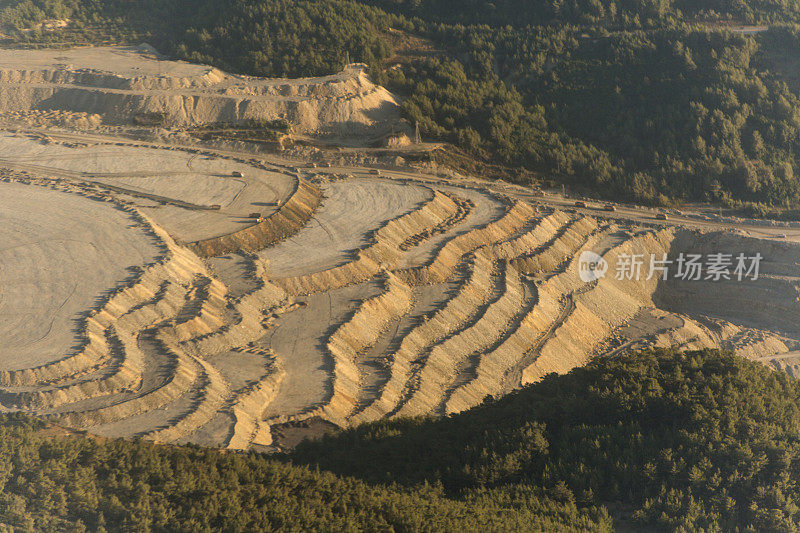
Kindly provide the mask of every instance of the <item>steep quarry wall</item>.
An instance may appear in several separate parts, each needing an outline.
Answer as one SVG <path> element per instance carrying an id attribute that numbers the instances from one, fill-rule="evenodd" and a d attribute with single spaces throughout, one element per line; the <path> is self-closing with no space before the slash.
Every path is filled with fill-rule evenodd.
<path id="1" fill-rule="evenodd" d="M 262 221 L 242 230 L 230 234 L 191 243 L 189 247 L 202 258 L 214 257 L 238 251 L 251 252 L 256 252 L 274 244 L 294 234 L 307 224 L 320 203 L 323 194 L 317 187 L 303 179 L 299 179 L 295 191 L 283 205 L 274 213 Z"/>
<path id="2" fill-rule="evenodd" d="M 375 231 L 372 237 L 373 243 L 357 251 L 355 259 L 337 267 L 305 275 L 279 279 L 274 282 L 291 294 L 299 295 L 331 290 L 370 279 L 383 269 L 394 267 L 402 254 L 403 246 L 411 242 L 418 243 L 448 224 L 462 215 L 463 205 L 449 195 L 438 191 L 432 191 L 432 198 L 421 207 L 388 222 L 382 227 Z"/>
<path id="3" fill-rule="evenodd" d="M 735 267 L 737 255 L 744 254 L 747 259 L 761 253 L 758 280 L 744 279 L 740 281 L 731 274 L 731 279 L 707 280 L 708 272 L 703 270 L 700 281 L 671 278 L 660 285 L 654 297 L 656 303 L 660 308 L 692 316 L 704 315 L 727 320 L 742 325 L 776 331 L 794 338 L 800 338 L 800 280 L 797 276 L 800 265 L 800 246 L 795 243 L 768 241 L 719 232 L 707 233 L 685 230 L 679 233 L 671 246 L 668 258 L 674 266 L 681 252 L 687 257 L 691 254 L 700 255 L 704 260 L 711 254 L 730 254 Z"/>
<path id="4" fill-rule="evenodd" d="M 611 220 L 539 207 L 511 197 L 453 186 L 414 185 L 415 193 L 382 178 L 367 185 L 359 177 L 340 180 L 341 191 L 361 187 L 365 209 L 357 210 L 350 199 L 320 205 L 320 189 L 304 179 L 270 217 L 238 232 L 184 245 L 134 203 L 74 182 L 28 177 L 28 181 L 53 189 L 52 194 L 78 193 L 119 208 L 129 226 L 144 232 L 159 254 L 133 272 L 124 283 L 95 302 L 78 323 L 80 346 L 46 361 L 0 368 L 0 404 L 7 409 L 21 409 L 104 436 L 140 436 L 161 442 L 192 442 L 238 449 L 281 444 L 288 434 L 319 423 L 347 426 L 378 419 L 409 415 L 447 416 L 540 379 L 551 372 L 564 373 L 596 357 L 648 346 L 721 347 L 774 368 L 800 375 L 800 245 L 740 237 L 731 233 L 633 227 Z M 676 263 L 681 253 L 710 257 L 713 253 L 762 255 L 758 280 L 705 280 L 685 280 L 648 275 L 650 255 Z M 600 279 L 581 279 L 581 253 L 590 250 L 608 262 L 609 270 Z M 328 245 L 333 260 L 280 269 Z M 618 276 L 617 267 L 627 256 L 643 258 L 641 272 Z M 259 250 L 284 239 L 271 250 L 206 262 L 203 257 Z M 296 235 L 316 226 L 319 232 L 305 241 Z M 268 255 L 278 247 L 296 246 L 292 253 Z M 337 228 L 359 225 L 351 234 L 337 235 Z M 391 210 L 386 200 L 403 188 Z M 388 209 L 373 217 L 374 204 Z"/>
<path id="5" fill-rule="evenodd" d="M 296 133 L 306 134 L 334 134 L 338 136 L 359 136 L 387 132 L 400 117 L 398 103 L 393 94 L 369 81 L 363 65 L 351 65 L 333 76 L 292 80 L 284 79 L 274 80 L 232 75 L 210 67 L 154 58 L 151 48 L 102 47 L 52 51 L 45 50 L 0 51 L 0 115 L 28 110 L 57 110 L 100 115 L 107 124 L 124 124 L 142 116 L 158 117 L 165 125 L 180 126 L 220 123 L 240 124 L 252 120 L 287 120 Z"/>
<path id="6" fill-rule="evenodd" d="M 566 294 L 567 299 L 563 300 L 564 310 L 555 322 L 555 326 L 542 340 L 538 358 L 522 372 L 522 384 L 534 382 L 551 372 L 563 373 L 586 363 L 597 345 L 603 341 L 614 328 L 623 324 L 634 316 L 641 308 L 653 305 L 652 297 L 658 284 L 658 278 L 647 279 L 647 275 L 618 278 L 613 272 L 595 282 L 583 283 L 576 272 L 577 262 L 572 262 L 564 274 L 551 279 L 539 288 L 539 293 L 551 292 L 559 298 Z M 673 230 L 663 230 L 634 237 L 613 248 L 603 258 L 613 267 L 622 255 L 631 256 L 635 254 L 660 256 L 668 250 L 673 237 Z"/>

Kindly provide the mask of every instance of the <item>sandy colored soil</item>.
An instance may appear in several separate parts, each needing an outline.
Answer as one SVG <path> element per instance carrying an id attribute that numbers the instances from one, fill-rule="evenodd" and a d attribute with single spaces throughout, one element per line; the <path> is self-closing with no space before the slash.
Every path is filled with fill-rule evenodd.
<path id="1" fill-rule="evenodd" d="M 387 90 L 370 82 L 362 65 L 351 65 L 336 75 L 301 79 L 264 79 L 231 75 L 214 68 L 163 59 L 149 47 L 88 47 L 66 50 L 0 50 L 0 114 L 46 111 L 65 113 L 83 113 L 109 124 L 129 124 L 138 118 L 158 116 L 158 122 L 167 126 L 223 123 L 244 123 L 251 120 L 288 120 L 296 133 L 334 135 L 342 138 L 388 133 L 393 125 L 401 128 L 398 101 Z"/>
<path id="2" fill-rule="evenodd" d="M 418 208 L 420 204 L 431 197 L 431 191 L 422 187 L 408 186 L 385 180 L 365 178 L 345 181 L 336 181 L 323 186 L 324 200 L 311 224 L 286 241 L 260 253 L 260 257 L 269 261 L 269 273 L 272 278 L 295 276 L 332 268 L 348 261 L 352 252 L 365 245 L 371 233 L 387 221 Z"/>
<path id="3" fill-rule="evenodd" d="M 263 413 L 266 418 L 296 415 L 324 402 L 329 393 L 330 378 L 333 362 L 325 347 L 324 341 L 331 330 L 349 318 L 363 299 L 376 295 L 381 291 L 376 282 L 363 285 L 356 285 L 324 294 L 312 295 L 303 301 L 303 306 L 281 319 L 278 324 L 261 342 L 275 351 L 286 355 L 282 358 L 287 375 L 281 384 L 273 401 Z"/>
<path id="4" fill-rule="evenodd" d="M 92 307 L 105 293 L 135 275 L 132 267 L 143 267 L 155 259 L 159 252 L 154 240 L 136 220 L 106 203 L 25 184 L 0 182 L 0 318 L 0 365 L 5 371 L 41 365 L 73 352 L 80 339 L 78 328 L 82 314 Z"/>
<path id="5" fill-rule="evenodd" d="M 179 240 L 189 242 L 234 232 L 255 223 L 248 215 L 254 212 L 267 216 L 275 212 L 293 191 L 296 179 L 288 175 L 274 171 L 269 171 L 236 161 L 175 150 L 158 149 L 132 146 L 60 144 L 29 136 L 0 133 L 0 164 L 27 171 L 42 176 L 67 177 L 78 180 L 87 180 L 144 193 L 175 199 L 205 207 L 216 204 L 221 206 L 220 210 L 190 210 L 140 197 L 130 196 L 143 210 Z M 241 172 L 245 177 L 232 177 L 234 171 Z"/>
<path id="6" fill-rule="evenodd" d="M 140 47 L 86 47 L 64 50 L 0 50 L 0 67 L 11 70 L 36 70 L 40 71 L 75 68 L 83 68 L 101 72 L 106 72 L 127 78 L 168 76 L 182 78 L 200 77 L 215 70 L 210 67 L 183 62 L 165 60 L 153 49 L 146 46 Z"/>
<path id="7" fill-rule="evenodd" d="M 797 324 L 797 245 L 675 228 L 629 228 L 581 214 L 543 208 L 473 188 L 407 182 L 361 175 L 347 180 L 321 180 L 322 202 L 304 228 L 282 242 L 257 254 L 241 253 L 203 260 L 173 238 L 182 232 L 157 215 L 165 210 L 128 194 L 82 185 L 73 173 L 92 172 L 97 177 L 107 146 L 73 148 L 50 144 L 35 152 L 41 141 L 4 136 L 19 166 L 29 161 L 19 154 L 26 147 L 39 167 L 60 168 L 66 175 L 60 182 L 34 178 L 32 184 L 4 182 L 19 221 L 3 226 L 27 228 L 34 251 L 27 259 L 12 253 L 7 262 L 37 278 L 36 265 L 48 264 L 46 257 L 80 254 L 52 246 L 28 215 L 48 228 L 54 202 L 62 202 L 74 221 L 88 216 L 99 229 L 85 236 L 94 248 L 110 247 L 111 259 L 89 261 L 106 277 L 92 276 L 88 298 L 57 312 L 46 306 L 38 315 L 25 315 L 18 307 L 31 300 L 60 301 L 51 294 L 65 285 L 6 283 L 3 306 L 15 302 L 2 325 L 9 350 L 23 344 L 33 347 L 26 356 L 3 360 L 4 407 L 28 409 L 104 436 L 140 436 L 157 440 L 243 448 L 274 449 L 315 433 L 318 419 L 341 427 L 384 417 L 457 412 L 554 372 L 565 372 L 595 356 L 648 346 L 723 347 L 791 374 L 796 369 L 790 354 L 800 346 Z M 760 281 L 731 285 L 719 293 L 712 282 L 660 282 L 656 279 L 618 280 L 611 276 L 589 284 L 579 280 L 577 256 L 590 249 L 613 265 L 623 254 L 704 253 L 716 250 L 761 252 L 765 257 Z M 230 180 L 201 179 L 189 195 L 179 189 L 197 174 L 177 173 L 148 181 L 153 192 L 201 204 L 234 192 Z M 19 334 L 34 335 L 34 330 L 21 328 L 19 320 L 47 323 L 54 316 L 48 353 Z M 95 296 L 124 279 L 122 263 L 145 265 L 109 301 Z M 80 279 L 88 265 L 79 261 L 63 264 L 57 276 Z M 166 150 L 162 164 L 186 165 L 188 154 Z M 763 302 L 758 313 L 748 313 L 743 300 Z M 152 149 L 126 146 L 119 153 L 157 153 Z M 310 292 L 301 282 L 283 283 L 315 275 Z M 93 151 L 83 172 L 79 151 Z M 96 309 L 82 326 L 77 312 Z M 177 217 L 194 209 L 170 204 Z M 210 165 L 226 165 L 225 161 L 193 157 Z M 17 234 L 7 234 L 3 242 L 19 242 Z M 114 201 L 132 211 L 114 210 Z"/>
<path id="8" fill-rule="evenodd" d="M 446 232 L 431 238 L 410 250 L 401 261 L 401 266 L 411 266 L 429 261 L 435 256 L 436 251 L 442 247 L 445 243 L 454 237 L 485 225 L 502 214 L 503 208 L 503 203 L 487 194 L 473 190 L 464 188 L 442 187 L 442 190 L 472 201 L 474 206 L 463 223 L 452 227 Z"/>
<path id="9" fill-rule="evenodd" d="M 575 209 L 571 201 L 557 196 L 539 197 L 514 186 L 471 178 L 444 180 L 409 169 L 383 169 L 380 177 L 361 167 L 291 170 L 302 163 L 263 155 L 159 145 L 86 134 L 0 133 L 0 397 L 1 409 L 21 409 L 94 434 L 243 449 L 276 450 L 329 430 L 387 417 L 454 414 L 555 372 L 564 373 L 593 359 L 647 346 L 721 347 L 790 375 L 800 375 L 800 277 L 798 229 L 750 225 L 681 213 L 659 222 L 651 211 L 627 205 L 610 214 L 591 207 Z M 324 123 L 327 112 L 363 113 L 372 97 L 387 105 L 387 96 L 355 70 L 315 80 L 261 80 L 233 77 L 206 67 L 160 61 L 142 50 L 89 50 L 0 53 L 0 106 L 41 106 L 29 98 L 31 86 L 60 104 L 94 106 L 99 102 L 84 96 L 88 86 L 99 88 L 107 105 L 133 113 L 129 98 L 161 104 L 175 97 L 174 120 L 200 120 L 234 106 L 237 120 L 256 104 L 302 107 L 307 126 Z M 656 277 L 617 278 L 614 268 L 625 257 L 716 253 L 763 255 L 758 281 L 663 281 Z M 591 250 L 612 266 L 605 278 L 581 281 L 579 256 Z M 180 104 L 188 94 L 198 98 L 196 109 Z M 258 210 L 261 222 L 246 216 Z"/>

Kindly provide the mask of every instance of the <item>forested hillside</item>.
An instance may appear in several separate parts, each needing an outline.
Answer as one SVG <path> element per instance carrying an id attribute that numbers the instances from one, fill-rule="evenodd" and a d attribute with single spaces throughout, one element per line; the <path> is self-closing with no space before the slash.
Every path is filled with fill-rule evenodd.
<path id="1" fill-rule="evenodd" d="M 663 25 L 683 20 L 736 19 L 746 23 L 781 22 L 788 21 L 800 22 L 800 7 L 797 3 L 774 0 L 753 0 L 745 2 L 732 2 L 713 0 L 556 0 L 545 2 L 531 2 L 527 0 L 498 0 L 491 2 L 476 0 L 361 0 L 366 4 L 377 6 L 390 12 L 450 24 L 524 27 L 548 25 L 561 26 L 565 24 L 621 28 L 642 27 Z"/>
<path id="2" fill-rule="evenodd" d="M 279 458 L 190 447 L 162 446 L 143 441 L 100 440 L 72 435 L 16 414 L 0 416 L 0 523 L 17 529 L 41 531 L 235 531 L 300 530 L 495 531 L 543 530 L 608 531 L 613 527 L 691 531 L 792 531 L 800 527 L 798 475 L 800 466 L 800 384 L 786 376 L 729 354 L 709 351 L 684 354 L 662 351 L 598 360 L 565 376 L 551 375 L 538 384 L 447 419 L 406 419 L 370 424 L 300 446 L 294 453 Z"/>
<path id="3" fill-rule="evenodd" d="M 534 171 L 542 179 L 553 180 L 615 198 L 660 204 L 699 200 L 760 209 L 797 207 L 800 202 L 800 179 L 795 170 L 800 157 L 800 7 L 797 2 L 636 1 L 584 0 L 533 3 L 511 0 L 492 2 L 441 0 L 281 0 L 276 2 L 188 0 L 129 2 L 118 0 L 7 0 L 0 5 L 0 23 L 15 42 L 116 41 L 148 41 L 173 56 L 214 64 L 231 71 L 264 76 L 318 75 L 339 70 L 346 59 L 368 62 L 376 79 L 405 97 L 406 117 L 420 124 L 424 137 L 450 142 L 479 159 Z M 395 55 L 389 29 L 428 39 L 440 53 Z M 71 20 L 67 28 L 56 30 L 25 30 L 53 18 Z"/>
<path id="4" fill-rule="evenodd" d="M 484 530 L 489 527 L 510 531 L 530 526 L 544 530 L 572 527 L 578 530 L 608 530 L 610 521 L 606 513 L 598 509 L 585 510 L 570 502 L 559 502 L 531 490 L 523 490 L 511 500 L 499 500 L 489 493 L 476 493 L 463 498 L 447 498 L 440 486 L 430 485 L 410 489 L 393 485 L 378 486 L 320 471 L 286 465 L 262 456 L 227 453 L 204 448 L 159 446 L 145 441 L 98 441 L 82 437 L 54 436 L 37 421 L 17 416 L 1 416 L 0 421 L 0 524 L 24 531 L 279 531 L 420 531 Z"/>
<path id="5" fill-rule="evenodd" d="M 539 383 L 444 420 L 409 419 L 368 424 L 316 442 L 304 442 L 290 458 L 297 463 L 312 465 L 380 485 L 390 482 L 414 486 L 440 484 L 451 498 L 481 491 L 505 502 L 521 491 L 534 489 L 563 502 L 575 502 L 581 506 L 605 505 L 629 524 L 651 530 L 656 527 L 680 531 L 793 531 L 800 527 L 800 488 L 796 485 L 800 470 L 800 384 L 792 378 L 729 354 L 712 351 L 681 353 L 667 351 L 632 354 L 618 359 L 600 358 L 563 376 L 552 374 Z"/>

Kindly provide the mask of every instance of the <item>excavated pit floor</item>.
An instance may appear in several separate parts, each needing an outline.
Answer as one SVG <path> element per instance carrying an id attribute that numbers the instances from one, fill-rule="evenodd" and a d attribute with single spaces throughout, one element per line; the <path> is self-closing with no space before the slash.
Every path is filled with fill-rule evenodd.
<path id="1" fill-rule="evenodd" d="M 50 142 L 39 137 L 0 132 L 0 165 L 31 173 L 37 176 L 69 179 L 75 181 L 91 181 L 144 194 L 136 196 L 122 194 L 121 197 L 142 206 L 142 212 L 151 217 L 179 240 L 189 242 L 219 236 L 242 229 L 255 223 L 249 215 L 256 212 L 266 217 L 275 212 L 294 190 L 296 179 L 286 174 L 266 170 L 225 158 L 202 155 L 179 150 L 110 144 L 92 145 Z M 157 196 L 197 205 L 200 209 L 190 209 L 158 201 Z M 206 209 L 219 204 L 220 210 Z M 232 176 L 234 172 L 242 173 L 243 177 Z"/>
<path id="2" fill-rule="evenodd" d="M 159 249 L 154 240 L 130 214 L 117 209 L 111 204 L 76 195 L 19 183 L 0 182 L 0 369 L 13 370 L 38 366 L 64 357 L 80 344 L 79 325 L 84 313 L 102 299 L 105 294 L 135 275 L 131 267 L 143 267 L 157 258 Z"/>

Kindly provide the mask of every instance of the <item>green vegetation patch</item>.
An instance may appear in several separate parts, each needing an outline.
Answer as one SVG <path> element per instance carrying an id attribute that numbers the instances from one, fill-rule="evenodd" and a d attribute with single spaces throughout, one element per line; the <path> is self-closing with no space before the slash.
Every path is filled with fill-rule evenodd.
<path id="1" fill-rule="evenodd" d="M 233 72 L 262 76 L 308 76 L 335 73 L 349 60 L 369 63 L 374 79 L 402 96 L 405 117 L 419 125 L 425 139 L 445 141 L 482 162 L 524 169 L 519 182 L 554 180 L 616 199 L 666 205 L 705 200 L 758 213 L 800 208 L 800 61 L 800 8 L 796 2 L 641 1 L 587 0 L 534 3 L 512 0 L 494 2 L 442 0 L 233 0 L 221 5 L 210 0 L 88 0 L 7 0 L 0 4 L 0 22 L 17 45 L 63 44 L 67 42 L 149 42 L 163 52 L 182 59 L 211 64 Z M 424 42 L 437 52 L 406 50 L 396 56 L 392 44 L 405 42 L 397 36 L 410 36 L 409 42 Z M 58 18 L 71 20 L 67 28 L 40 28 L 41 21 Z"/>
<path id="2" fill-rule="evenodd" d="M 372 531 L 480 531 L 555 530 L 606 531 L 617 525 L 685 531 L 792 531 L 800 527 L 799 489 L 800 469 L 800 384 L 787 376 L 718 350 L 684 353 L 660 350 L 597 360 L 564 376 L 548 375 L 542 382 L 445 419 L 414 418 L 372 423 L 301 445 L 293 454 L 273 457 L 184 446 L 164 446 L 142 441 L 110 440 L 71 435 L 21 415 L 0 416 L 0 524 L 37 531 L 206 531 L 329 530 Z"/>
<path id="3" fill-rule="evenodd" d="M 322 440 L 301 444 L 292 460 L 377 483 L 441 484 L 450 497 L 491 493 L 495 499 L 509 498 L 522 488 L 540 491 L 554 499 L 586 506 L 606 505 L 616 516 L 633 525 L 681 530 L 795 531 L 800 525 L 800 402 L 800 384 L 786 375 L 723 352 L 711 351 L 680 353 L 661 350 L 613 358 L 601 358 L 564 376 L 549 375 L 542 382 L 447 419 L 406 419 L 368 424 Z"/>

